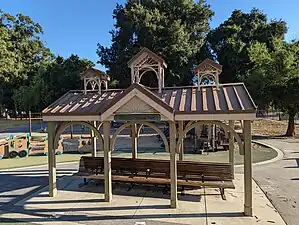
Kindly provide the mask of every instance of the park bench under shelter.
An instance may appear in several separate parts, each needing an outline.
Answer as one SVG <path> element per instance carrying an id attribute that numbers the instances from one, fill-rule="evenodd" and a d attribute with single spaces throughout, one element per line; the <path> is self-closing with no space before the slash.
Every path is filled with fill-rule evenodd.
<path id="1" fill-rule="evenodd" d="M 74 124 L 86 125 L 92 131 L 93 141 L 93 149 L 92 156 L 96 157 L 96 137 L 100 140 L 105 155 L 102 160 L 104 172 L 102 178 L 105 184 L 105 200 L 110 202 L 112 198 L 112 181 L 113 171 L 111 157 L 117 135 L 124 129 L 129 127 L 132 131 L 132 158 L 137 160 L 137 141 L 139 130 L 142 125 L 151 127 L 160 135 L 164 143 L 166 151 L 170 153 L 169 166 L 169 178 L 171 197 L 170 205 L 175 209 L 178 205 L 177 191 L 178 187 L 178 167 L 183 159 L 183 140 L 188 131 L 204 124 L 211 125 L 216 124 L 229 133 L 229 160 L 230 172 L 233 178 L 234 172 L 234 139 L 238 143 L 240 155 L 244 155 L 244 214 L 252 216 L 252 171 L 251 148 L 251 121 L 256 118 L 256 107 L 251 97 L 243 83 L 219 84 L 219 76 L 222 66 L 210 60 L 205 60 L 194 70 L 199 82 L 198 86 L 178 87 L 164 87 L 164 70 L 168 67 L 162 58 L 145 47 L 127 63 L 131 71 L 131 85 L 126 89 L 108 89 L 107 82 L 111 79 L 108 75 L 95 69 L 90 69 L 81 75 L 84 82 L 84 90 L 78 90 L 70 91 L 43 110 L 43 120 L 48 122 L 48 138 L 49 152 L 48 156 L 49 170 L 49 195 L 54 197 L 57 193 L 56 180 L 56 167 L 55 148 L 61 134 L 65 129 Z M 149 71 L 154 72 L 158 81 L 158 88 L 149 88 L 139 83 Z M 152 121 L 168 123 L 170 133 L 168 141 L 163 133 Z M 243 138 L 233 130 L 234 120 L 241 120 L 243 125 Z M 111 137 L 110 130 L 111 121 L 125 121 L 123 125 L 119 127 Z M 200 81 L 206 78 L 212 80 L 215 84 L 202 85 Z M 100 125 L 103 129 L 103 133 L 100 132 Z"/>

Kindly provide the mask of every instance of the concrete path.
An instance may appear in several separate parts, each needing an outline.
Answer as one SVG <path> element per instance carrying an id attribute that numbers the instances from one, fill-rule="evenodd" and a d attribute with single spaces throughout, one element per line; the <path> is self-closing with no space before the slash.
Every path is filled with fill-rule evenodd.
<path id="1" fill-rule="evenodd" d="M 25 197 L 48 185 L 48 173 L 47 164 L 42 166 L 38 166 L 19 169 L 0 170 L 0 209 L 7 209 L 11 207 L 11 206 Z M 65 175 L 70 175 L 78 170 L 78 163 L 69 163 L 67 164 L 58 164 L 57 171 L 58 179 Z"/>
<path id="2" fill-rule="evenodd" d="M 113 198 L 111 203 L 103 201 L 104 197 L 103 192 L 104 187 L 103 183 L 92 182 L 84 186 L 82 179 L 77 179 L 67 176 L 57 182 L 58 194 L 55 198 L 47 197 L 48 188 L 46 187 L 38 191 L 17 203 L 15 203 L 11 211 L 3 212 L 2 217 L 11 218 L 28 222 L 34 222 L 40 224 L 89 224 L 105 225 L 109 224 L 154 225 L 172 225 L 184 224 L 188 225 L 209 224 L 223 225 L 230 224 L 246 225 L 261 224 L 265 225 L 268 224 L 285 225 L 284 222 L 257 185 L 253 182 L 253 209 L 254 217 L 246 217 L 242 214 L 244 201 L 243 182 L 244 178 L 242 174 L 236 174 L 235 181 L 236 190 L 227 189 L 226 194 L 227 200 L 222 200 L 218 189 L 211 188 L 194 190 L 188 190 L 184 196 L 179 195 L 179 207 L 176 209 L 169 208 L 170 198 L 169 194 L 163 194 L 163 188 L 135 186 L 132 190 L 128 191 L 128 185 L 122 184 L 116 185 L 113 191 Z"/>
<path id="3" fill-rule="evenodd" d="M 263 165 L 253 167 L 253 176 L 255 180 L 259 185 L 276 208 L 280 213 L 285 221 L 289 225 L 294 225 L 299 224 L 299 154 L 299 140 L 293 139 L 270 139 L 259 141 L 271 145 L 283 151 L 284 155 L 283 159 L 278 161 L 274 163 Z"/>

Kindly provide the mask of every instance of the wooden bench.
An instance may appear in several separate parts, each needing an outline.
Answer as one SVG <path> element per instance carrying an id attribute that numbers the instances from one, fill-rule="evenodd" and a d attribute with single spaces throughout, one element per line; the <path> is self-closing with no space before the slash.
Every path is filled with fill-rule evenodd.
<path id="1" fill-rule="evenodd" d="M 111 162 L 112 178 L 113 182 L 123 182 L 133 184 L 139 183 L 140 184 L 169 185 L 171 183 L 170 176 L 170 162 L 167 160 L 143 159 L 119 158 L 113 158 Z M 224 188 L 234 188 L 233 179 L 230 165 L 227 163 L 215 163 L 201 162 L 181 161 L 177 161 L 177 185 L 183 189 L 186 187 L 202 187 L 219 188 L 222 198 L 225 199 Z M 97 179 L 104 180 L 104 157 L 89 157 L 83 156 L 80 160 L 80 165 L 78 173 L 74 174 L 75 177 L 83 177 L 86 184 L 87 179 Z"/>

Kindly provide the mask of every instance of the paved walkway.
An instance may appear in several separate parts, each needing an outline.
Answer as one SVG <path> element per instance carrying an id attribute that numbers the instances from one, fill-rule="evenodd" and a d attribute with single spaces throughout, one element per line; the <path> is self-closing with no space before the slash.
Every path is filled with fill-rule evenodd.
<path id="1" fill-rule="evenodd" d="M 273 163 L 264 165 L 256 166 L 253 167 L 253 176 L 256 181 L 276 208 L 280 213 L 288 225 L 294 225 L 299 224 L 299 154 L 299 140 L 293 139 L 270 139 L 259 141 L 268 144 L 269 144 L 283 151 L 284 155 L 283 159 Z"/>
<path id="2" fill-rule="evenodd" d="M 114 224 L 121 224 L 172 225 L 184 224 L 188 225 L 209 224 L 224 225 L 231 224 L 242 225 L 265 224 L 285 225 L 283 220 L 265 196 L 257 185 L 253 183 L 254 217 L 246 217 L 242 214 L 244 201 L 243 180 L 243 174 L 236 174 L 235 181 L 236 190 L 226 190 L 227 201 L 222 200 L 218 189 L 209 188 L 190 191 L 186 191 L 184 196 L 179 195 L 179 205 L 178 209 L 169 209 L 170 198 L 169 194 L 163 194 L 162 189 L 150 187 L 134 187 L 131 191 L 127 191 L 128 186 L 124 184 L 119 184 L 113 191 L 113 199 L 111 203 L 103 202 L 104 197 L 103 192 L 104 187 L 103 183 L 92 182 L 86 186 L 82 186 L 82 179 L 75 179 L 71 177 L 65 177 L 57 182 L 58 190 L 58 194 L 55 198 L 47 197 L 48 189 L 47 187 L 33 194 L 27 198 L 19 202 L 14 204 L 13 213 L 7 212 L 1 216 L 21 220 L 33 222 L 41 224 L 53 223 L 58 224 L 95 224 L 99 225 Z"/>

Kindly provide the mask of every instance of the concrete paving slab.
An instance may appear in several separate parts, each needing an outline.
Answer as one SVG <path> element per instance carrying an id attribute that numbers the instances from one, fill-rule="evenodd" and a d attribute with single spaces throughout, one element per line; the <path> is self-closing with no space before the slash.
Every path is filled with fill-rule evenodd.
<path id="1" fill-rule="evenodd" d="M 285 225 L 283 220 L 258 186 L 253 181 L 253 217 L 247 217 L 243 216 L 243 201 L 244 197 L 243 186 L 243 174 L 236 174 L 235 184 L 236 190 L 226 190 L 226 194 L 227 200 L 222 200 L 218 190 L 213 188 L 202 189 L 187 191 L 185 196 L 179 195 L 179 208 L 175 209 L 169 208 L 170 200 L 169 194 L 165 194 L 160 190 L 156 190 L 153 188 L 135 187 L 128 192 L 126 185 L 118 185 L 113 191 L 113 198 L 111 203 L 104 202 L 103 183 L 93 182 L 85 186 L 81 186 L 83 179 L 75 179 L 68 177 L 58 181 L 58 196 L 53 198 L 47 197 L 47 187 L 24 200 L 17 203 L 16 205 L 23 208 L 25 214 L 38 215 L 42 218 L 32 221 L 46 222 L 51 218 L 58 222 L 73 222 L 83 224 L 134 224 L 139 221 L 145 221 L 146 225 L 151 224 L 185 224 L 192 225 L 205 224 L 207 220 L 209 224 L 268 224 Z"/>

